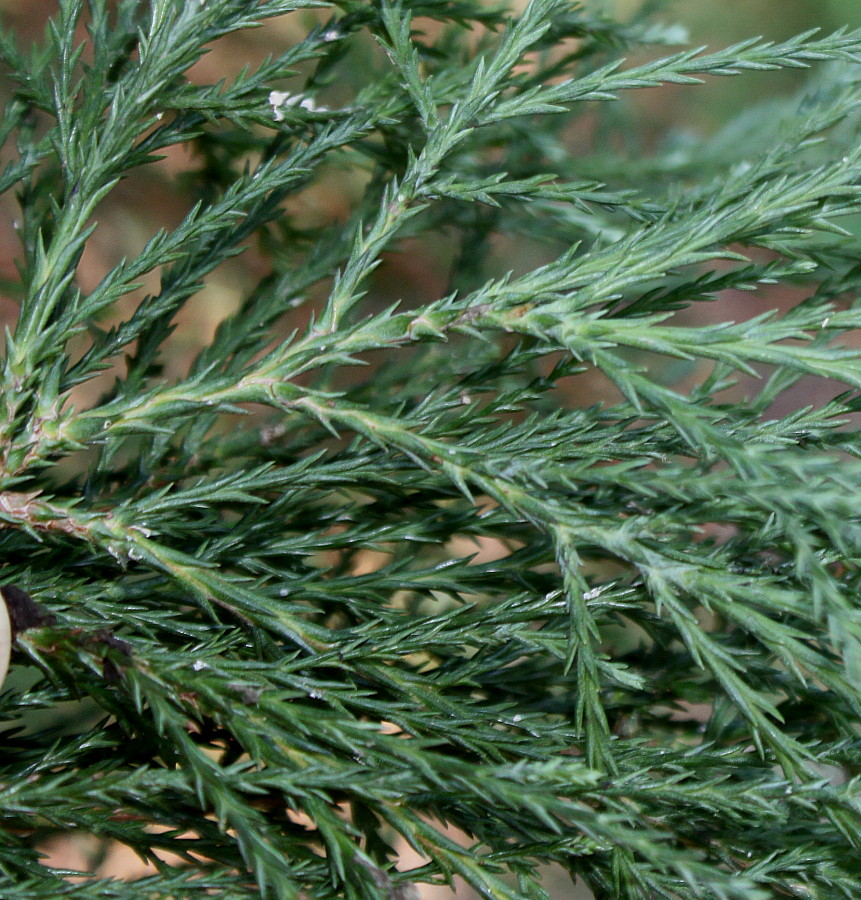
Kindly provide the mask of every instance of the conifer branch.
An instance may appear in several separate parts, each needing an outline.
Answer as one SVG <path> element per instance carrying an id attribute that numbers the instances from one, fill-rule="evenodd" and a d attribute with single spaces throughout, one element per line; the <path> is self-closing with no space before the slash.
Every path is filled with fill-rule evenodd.
<path id="1" fill-rule="evenodd" d="M 0 592 L 12 663 L 0 694 L 0 897 L 414 899 L 419 885 L 464 883 L 492 900 L 547 899 L 541 864 L 556 864 L 605 900 L 858 896 L 859 569 L 861 554 L 857 239 L 850 218 L 860 212 L 858 31 L 741 42 L 722 50 L 688 49 L 681 29 L 652 17 L 661 3 L 643 3 L 623 22 L 563 0 L 533 0 L 522 9 L 471 0 L 391 2 L 61 0 L 42 40 L 31 45 L 0 27 L 0 60 L 6 71 L 0 192 L 19 206 L 17 274 L 2 283 L 19 308 L 6 336 L 0 383 Z M 600 138 L 627 114 L 605 102 L 670 83 L 692 91 L 707 76 L 810 67 L 807 86 L 681 148 L 612 153 Z M 146 186 L 163 152 L 191 150 L 173 225 L 141 198 L 151 237 L 122 249 L 85 290 L 88 255 L 126 177 Z M 46 836 L 71 834 L 136 851 L 153 873 L 128 883 L 41 865 Z M 164 369 L 184 308 L 242 265 L 241 299 L 179 369 Z M 195 67 L 208 51 L 238 53 L 237 33 L 287 15 L 270 57 L 212 84 Z M 335 216 L 303 213 L 342 176 L 352 179 Z M 584 110 L 599 124 L 593 152 L 573 152 L 567 126 L 590 133 Z M 682 49 L 633 66 L 621 56 L 640 46 Z M 408 845 L 424 860 L 409 872 L 396 864 Z M 595 387 L 603 378 L 619 396 L 603 403 Z M 810 377 L 826 392 L 798 399 Z M 532 255 L 508 260 L 525 240 Z M 405 257 L 424 274 L 410 282 Z"/>

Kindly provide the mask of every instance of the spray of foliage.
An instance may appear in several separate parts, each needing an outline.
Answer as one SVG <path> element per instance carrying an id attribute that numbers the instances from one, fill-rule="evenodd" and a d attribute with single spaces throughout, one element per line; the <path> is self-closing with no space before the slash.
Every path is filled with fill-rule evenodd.
<path id="1" fill-rule="evenodd" d="M 424 883 L 463 881 L 487 900 L 543 900 L 548 863 L 583 881 L 597 898 L 856 898 L 861 895 L 861 809 L 856 773 L 861 762 L 861 465 L 853 414 L 861 408 L 857 243 L 837 220 L 861 212 L 861 147 L 854 122 L 861 97 L 861 33 L 806 34 L 779 44 L 753 39 L 717 52 L 666 48 L 684 38 L 647 2 L 623 22 L 566 0 L 536 0 L 512 9 L 473 0 L 118 0 L 61 0 L 42 41 L 26 47 L 5 29 L 0 38 L 8 90 L 0 137 L 7 150 L 0 190 L 19 205 L 18 275 L 4 284 L 19 305 L 0 369 L 0 566 L 12 631 L 12 666 L 0 702 L 0 895 L 6 900 L 58 897 L 410 900 Z M 810 67 L 812 76 L 798 96 L 749 112 L 709 139 L 692 135 L 668 150 L 641 147 L 627 92 L 767 69 Z M 180 144 L 201 163 L 174 188 L 186 198 L 185 215 L 84 291 L 79 267 L 105 202 L 120 180 Z M 180 378 L 162 368 L 175 317 L 215 270 L 250 246 L 267 270 Z M 158 869 L 132 885 L 45 868 L 37 850 L 48 835 L 71 831 L 130 846 Z M 261 64 L 213 85 L 186 76 L 213 41 L 285 13 L 305 25 L 301 38 Z M 448 287 L 430 300 L 402 281 L 397 305 L 379 286 L 394 251 L 449 244 Z M 338 169 L 365 173 L 347 220 L 313 225 L 292 201 Z M 830 400 L 801 409 L 786 393 L 809 375 L 828 386 Z M 719 313 L 727 291 L 749 291 L 744 320 Z M 506 273 L 509 248 L 529 246 L 533 263 Z M 405 873 L 396 857 L 409 844 L 426 862 Z M 595 403 L 594 379 L 612 383 L 616 400 Z M 87 381 L 104 386 L 99 400 L 75 402 Z M 57 721 L 70 700 L 96 715 Z M 155 272 L 158 290 L 137 290 Z"/>

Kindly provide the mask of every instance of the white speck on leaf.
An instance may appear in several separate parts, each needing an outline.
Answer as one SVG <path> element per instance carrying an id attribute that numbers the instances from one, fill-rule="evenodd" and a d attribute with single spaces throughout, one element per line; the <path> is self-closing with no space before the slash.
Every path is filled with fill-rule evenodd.
<path id="1" fill-rule="evenodd" d="M 290 92 L 273 90 L 268 97 L 268 102 L 272 107 L 275 121 L 279 122 L 284 121 L 286 108 L 295 107 L 297 106 L 311 112 L 322 111 L 327 107 L 318 107 L 312 98 L 305 97 L 300 94 L 291 94 Z"/>

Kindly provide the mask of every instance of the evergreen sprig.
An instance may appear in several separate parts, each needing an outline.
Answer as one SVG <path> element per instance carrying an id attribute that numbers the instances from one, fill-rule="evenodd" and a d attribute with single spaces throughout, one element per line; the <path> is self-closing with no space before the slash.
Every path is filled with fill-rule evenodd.
<path id="1" fill-rule="evenodd" d="M 557 864 L 601 898 L 853 898 L 861 895 L 859 789 L 861 701 L 861 467 L 856 419 L 861 387 L 856 216 L 861 210 L 859 31 L 676 52 L 633 65 L 623 55 L 685 42 L 681 29 L 655 20 L 657 1 L 619 22 L 566 0 L 534 0 L 516 10 L 478 0 L 266 0 L 60 0 L 42 41 L 23 48 L 8 28 L 0 29 L 6 78 L 1 192 L 18 203 L 18 274 L 3 285 L 18 303 L 0 373 L 0 567 L 14 640 L 11 673 L 0 696 L 0 894 L 4 899 L 186 897 L 414 900 L 419 885 L 464 882 L 487 900 L 547 900 L 546 864 Z M 638 137 L 614 101 L 637 89 L 812 64 L 801 94 L 746 111 L 717 134 L 668 149 L 611 150 L 601 141 L 622 126 L 630 149 Z M 84 255 L 119 182 L 183 144 L 202 162 L 173 186 L 185 213 L 84 290 Z M 207 278 L 253 246 L 264 270 L 180 377 L 163 374 L 178 311 L 208 290 Z M 45 839 L 71 832 L 130 847 L 156 868 L 131 884 L 41 865 Z M 290 16 L 290 47 L 215 84 L 192 79 L 189 70 L 213 44 L 273 17 Z M 343 222 L 308 223 L 294 202 L 339 169 L 359 174 L 362 188 Z M 395 303 L 380 276 L 416 247 L 446 256 L 448 285 L 425 302 L 421 284 L 402 283 Z M 572 151 L 569 125 L 596 135 L 594 153 Z M 748 292 L 743 320 L 721 309 L 728 290 Z M 792 393 L 811 376 L 830 399 L 810 403 Z M 410 872 L 396 866 L 406 844 L 425 861 Z M 511 269 L 499 259 L 523 242 L 531 251 Z M 595 390 L 602 378 L 616 393 L 601 403 Z"/>

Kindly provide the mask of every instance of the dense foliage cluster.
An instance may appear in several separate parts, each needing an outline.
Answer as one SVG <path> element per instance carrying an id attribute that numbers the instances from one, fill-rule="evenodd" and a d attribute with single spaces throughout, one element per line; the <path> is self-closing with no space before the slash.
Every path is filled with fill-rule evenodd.
<path id="1" fill-rule="evenodd" d="M 425 883 L 465 882 L 487 900 L 547 899 L 547 864 L 556 864 L 600 898 L 856 898 L 861 895 L 861 740 L 861 466 L 855 413 L 861 408 L 860 271 L 851 215 L 861 213 L 861 33 L 807 34 L 781 44 L 754 39 L 718 52 L 667 47 L 684 39 L 650 0 L 620 21 L 568 0 L 506 5 L 469 0 L 60 0 L 42 41 L 0 34 L 6 77 L 1 190 L 18 220 L 17 274 L 2 285 L 17 305 L 0 370 L 0 578 L 15 633 L 11 671 L 0 697 L 0 894 L 2 898 L 289 898 L 411 900 Z M 625 95 L 660 84 L 688 92 L 705 77 L 811 66 L 800 94 L 745 113 L 710 138 L 690 131 L 673 145 L 641 137 Z M 172 183 L 185 211 L 84 289 L 81 266 L 119 182 L 183 145 L 192 164 Z M 181 373 L 167 366 L 179 312 L 211 294 L 211 277 L 244 250 L 258 278 Z M 47 838 L 69 832 L 131 847 L 156 867 L 136 884 L 79 876 L 39 863 Z M 188 73 L 210 47 L 264 20 L 287 16 L 300 38 L 218 82 Z M 343 215 L 308 215 L 314 195 L 344 172 L 357 174 Z M 439 291 L 403 277 L 405 252 L 442 271 Z M 408 871 L 397 859 L 408 845 L 423 861 Z"/>

